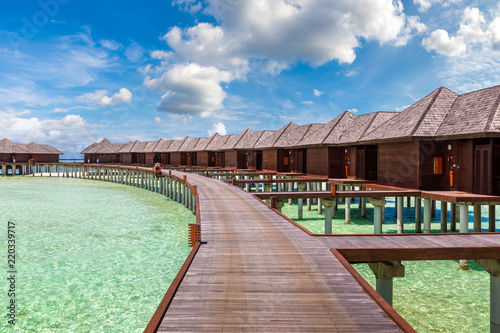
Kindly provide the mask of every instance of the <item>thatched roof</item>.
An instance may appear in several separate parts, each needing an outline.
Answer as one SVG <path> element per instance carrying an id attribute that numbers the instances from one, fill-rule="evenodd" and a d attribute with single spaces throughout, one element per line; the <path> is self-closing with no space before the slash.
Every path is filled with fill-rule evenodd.
<path id="1" fill-rule="evenodd" d="M 423 137 L 432 137 L 436 135 L 439 128 L 458 96 L 459 95 L 444 87 L 440 87 L 420 100 L 360 139 L 363 141 L 375 141 L 400 138 Z"/>

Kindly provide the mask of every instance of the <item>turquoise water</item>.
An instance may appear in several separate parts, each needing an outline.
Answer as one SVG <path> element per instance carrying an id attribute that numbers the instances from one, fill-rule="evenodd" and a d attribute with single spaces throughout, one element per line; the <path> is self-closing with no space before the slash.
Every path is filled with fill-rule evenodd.
<path id="1" fill-rule="evenodd" d="M 0 188 L 2 192 L 0 203 L 0 212 L 2 231 L 0 250 L 4 255 L 3 271 L 6 276 L 7 259 L 6 250 L 7 221 L 16 222 L 17 308 L 17 318 L 16 332 L 142 332 L 178 271 L 184 262 L 190 250 L 187 246 L 187 224 L 195 222 L 195 216 L 181 205 L 173 202 L 164 196 L 142 189 L 110 183 L 76 179 L 25 177 L 0 177 Z M 2 316 L 0 331 L 11 331 L 6 316 Z M 2 308 L 7 305 L 6 293 L 0 299 Z M 2 278 L 3 290 L 7 287 L 6 279 Z"/>
<path id="2" fill-rule="evenodd" d="M 411 261 L 402 263 L 405 267 L 405 278 L 394 278 L 393 308 L 419 332 L 489 332 L 489 274 L 472 261 L 469 261 L 470 269 L 466 271 L 459 269 L 458 261 Z M 351 204 L 351 224 L 345 225 L 343 205 L 340 206 L 332 223 L 333 233 L 346 234 L 373 234 L 373 208 L 367 204 L 367 218 L 361 218 L 356 204 Z M 324 215 L 317 214 L 317 206 L 313 205 L 311 211 L 307 211 L 304 204 L 303 220 L 298 220 L 297 205 L 290 205 L 286 203 L 281 212 L 314 233 L 324 233 Z M 394 210 L 394 200 L 388 200 L 386 212 L 386 222 L 383 226 L 384 233 L 396 233 L 396 222 Z M 367 264 L 355 264 L 356 269 L 375 289 L 375 277 Z M 405 208 L 405 231 L 410 232 L 414 231 L 414 209 Z M 432 227 L 432 232 L 440 232 L 440 212 L 437 208 L 437 214 L 433 220 Z M 488 224 L 487 219 L 488 213 L 487 208 L 482 212 L 483 220 L 482 227 L 483 231 L 488 231 Z M 472 232 L 473 223 L 468 226 Z M 472 209 L 469 216 L 472 221 Z M 497 208 L 497 216 L 500 214 Z"/>

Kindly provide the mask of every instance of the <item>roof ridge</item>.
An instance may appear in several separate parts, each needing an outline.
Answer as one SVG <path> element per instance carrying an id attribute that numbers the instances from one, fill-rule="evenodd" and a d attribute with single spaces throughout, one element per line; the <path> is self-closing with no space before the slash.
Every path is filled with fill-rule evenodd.
<path id="1" fill-rule="evenodd" d="M 285 126 L 283 130 L 278 137 L 272 144 L 270 147 L 272 147 L 278 142 L 282 135 L 283 135 L 293 122 L 288 123 L 286 126 Z"/>
<path id="2" fill-rule="evenodd" d="M 491 129 L 491 125 L 493 121 L 496 111 L 499 107 L 500 103 L 500 94 L 498 94 L 497 101 L 496 99 L 493 109 L 492 107 L 492 111 L 489 116 L 489 117 L 484 129 L 484 132 Z"/>
<path id="3" fill-rule="evenodd" d="M 409 136 L 412 137 L 418 129 L 427 115 L 431 108 L 442 91 L 444 87 L 442 86 L 438 88 L 436 93 L 431 100 L 421 116 L 416 125 L 411 132 Z"/>
<path id="4" fill-rule="evenodd" d="M 341 116 L 328 132 L 324 138 L 321 142 L 320 144 L 324 144 L 326 140 L 326 138 L 328 138 L 331 133 L 339 123 L 345 116 L 349 111 L 347 110 L 340 115 Z"/>
<path id="5" fill-rule="evenodd" d="M 251 129 L 247 128 L 246 130 L 242 132 L 240 137 L 237 141 L 233 146 L 234 147 L 236 147 L 238 144 L 242 139 L 245 135 L 245 133 L 249 131 Z"/>
<path id="6" fill-rule="evenodd" d="M 160 142 L 161 142 L 162 138 L 161 138 L 157 140 L 155 145 L 151 150 L 153 153 L 154 151 Z"/>
<path id="7" fill-rule="evenodd" d="M 377 112 L 371 113 L 375 115 L 371 118 L 371 120 L 359 137 L 357 138 L 358 142 L 367 132 L 369 128 L 370 128 L 374 121 L 380 113 L 378 110 Z"/>
<path id="8" fill-rule="evenodd" d="M 261 132 L 259 136 L 252 147 L 253 149 L 259 141 L 260 139 L 266 131 L 264 130 L 262 131 Z"/>
<path id="9" fill-rule="evenodd" d="M 296 142 L 299 143 L 307 136 L 308 132 L 312 129 L 313 125 L 314 124 L 310 124 L 308 125 L 309 127 L 303 135 L 301 139 Z"/>
<path id="10" fill-rule="evenodd" d="M 450 107 L 448 112 L 446 116 L 444 117 L 439 126 L 434 134 L 435 134 L 435 137 L 438 134 L 441 128 L 445 122 L 446 118 L 448 117 L 450 113 L 460 96 L 463 96 L 457 94 L 457 95 L 454 100 L 451 106 Z"/>

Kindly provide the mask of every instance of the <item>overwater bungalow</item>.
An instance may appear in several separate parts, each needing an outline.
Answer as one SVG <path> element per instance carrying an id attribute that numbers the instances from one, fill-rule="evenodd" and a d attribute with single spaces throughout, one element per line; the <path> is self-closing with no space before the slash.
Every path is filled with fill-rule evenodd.
<path id="1" fill-rule="evenodd" d="M 291 122 L 277 131 L 266 131 L 254 132 L 248 129 L 237 135 L 225 135 L 215 134 L 208 138 L 185 138 L 181 140 L 160 140 L 148 143 L 130 142 L 119 149 L 117 154 L 113 153 L 119 145 L 113 145 L 107 140 L 95 143 L 82 152 L 94 163 L 99 155 L 100 161 L 116 160 L 125 163 L 150 163 L 154 158 L 168 165 L 185 165 L 212 166 L 300 173 L 337 178 L 359 178 L 399 187 L 432 190 L 457 190 L 485 194 L 500 194 L 500 85 L 460 95 L 444 87 L 440 87 L 401 112 L 376 112 L 357 116 L 347 110 L 325 124 L 312 124 L 299 126 Z"/>
<path id="2" fill-rule="evenodd" d="M 312 124 L 299 126 L 291 122 L 265 139 L 255 145 L 255 149 L 262 149 L 263 170 L 270 170 L 282 172 L 306 173 L 306 154 L 305 149 L 299 148 L 296 145 L 300 143 L 306 136 L 321 128 L 322 124 Z"/>
<path id="3" fill-rule="evenodd" d="M 160 163 L 166 165 L 170 165 L 170 154 L 168 151 L 168 149 L 174 140 L 168 140 L 160 139 L 153 151 L 154 151 L 155 155 Z"/>
<path id="4" fill-rule="evenodd" d="M 59 162 L 59 155 L 63 155 L 63 152 L 49 145 L 43 145 L 32 142 L 28 144 L 17 144 L 5 138 L 0 141 L 0 162 L 19 163 L 25 163 L 32 159 L 36 162 Z"/>
<path id="5" fill-rule="evenodd" d="M 378 145 L 378 155 L 379 161 L 378 181 L 383 184 L 430 190 L 456 190 L 484 194 L 500 194 L 500 148 L 499 144 L 500 124 L 498 109 L 500 98 L 500 86 L 459 95 L 444 87 L 440 87 L 362 138 L 361 143 Z"/>

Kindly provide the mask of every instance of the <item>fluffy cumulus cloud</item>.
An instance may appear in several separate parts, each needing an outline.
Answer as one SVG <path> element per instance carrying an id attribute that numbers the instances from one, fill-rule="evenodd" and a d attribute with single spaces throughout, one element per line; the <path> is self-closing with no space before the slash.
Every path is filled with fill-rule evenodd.
<path id="1" fill-rule="evenodd" d="M 97 102 L 98 106 L 102 106 L 117 105 L 130 102 L 132 98 L 132 94 L 129 90 L 125 88 L 121 88 L 118 92 L 113 94 L 111 97 L 105 96 L 101 97 L 98 103 Z"/>
<path id="2" fill-rule="evenodd" d="M 498 15 L 492 18 L 488 25 L 483 13 L 478 8 L 466 7 L 463 12 L 462 18 L 458 29 L 455 35 L 450 35 L 446 30 L 438 29 L 432 32 L 429 37 L 423 39 L 422 44 L 428 52 L 434 51 L 440 54 L 448 56 L 455 56 L 463 54 L 471 48 L 476 47 L 487 49 L 491 47 L 497 50 L 500 46 L 500 16 Z"/>
<path id="3" fill-rule="evenodd" d="M 213 124 L 211 129 L 208 130 L 208 136 L 212 136 L 213 134 L 218 133 L 222 135 L 226 135 L 227 133 L 226 127 L 225 126 L 222 122 L 218 122 L 218 123 Z"/>
<path id="4" fill-rule="evenodd" d="M 322 96 L 320 95 L 323 95 L 323 92 L 316 89 L 315 90 L 314 88 L 313 93 L 316 97 Z"/>
<path id="5" fill-rule="evenodd" d="M 3 125 L 0 129 L 0 138 L 6 137 L 17 143 L 28 143 L 32 141 L 39 143 L 47 143 L 68 151 L 75 151 L 75 146 L 84 142 L 89 142 L 87 135 L 90 131 L 89 125 L 80 115 L 70 114 L 61 118 L 49 119 L 42 119 L 32 116 L 30 111 L 5 110 L 0 112 L 0 121 Z"/>
<path id="6" fill-rule="evenodd" d="M 146 77 L 145 85 L 150 88 L 160 92 L 166 91 L 162 97 L 158 110 L 180 114 L 191 114 L 203 117 L 208 117 L 213 112 L 222 108 L 224 98 L 227 96 L 221 86 L 221 82 L 230 82 L 233 78 L 230 72 L 221 70 L 215 67 L 206 67 L 192 63 L 187 65 L 181 64 L 174 65 L 159 78 Z"/>
<path id="7" fill-rule="evenodd" d="M 141 72 L 146 76 L 145 85 L 154 89 L 164 89 L 160 110 L 178 113 L 189 113 L 206 116 L 221 108 L 225 95 L 220 82 L 228 83 L 234 80 L 245 80 L 249 71 L 258 70 L 275 75 L 299 62 L 317 66 L 332 61 L 349 64 L 355 60 L 361 40 L 372 41 L 382 44 L 403 45 L 415 34 L 424 31 L 425 27 L 417 17 L 408 17 L 403 12 L 403 6 L 400 0 L 369 0 L 363 1 L 341 0 L 336 1 L 314 0 L 275 0 L 245 1 L 209 0 L 205 2 L 190 0 L 175 0 L 175 4 L 185 11 L 202 12 L 215 18 L 217 23 L 202 23 L 186 28 L 174 27 L 162 37 L 166 42 L 171 51 L 153 51 L 151 57 L 161 61 L 161 65 L 154 67 L 142 67 Z M 186 75 L 181 78 L 177 74 L 182 70 Z M 209 72 L 213 73 L 212 78 L 204 75 Z"/>

